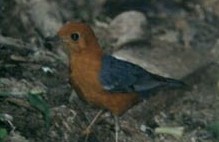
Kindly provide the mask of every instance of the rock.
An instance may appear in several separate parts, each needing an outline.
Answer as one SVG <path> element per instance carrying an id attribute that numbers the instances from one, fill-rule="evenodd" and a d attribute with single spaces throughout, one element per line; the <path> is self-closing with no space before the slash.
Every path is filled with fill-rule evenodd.
<path id="1" fill-rule="evenodd" d="M 45 1 L 46 0 L 32 0 L 31 2 L 17 1 L 17 3 L 22 3 L 29 8 L 28 11 L 27 11 L 30 17 L 30 18 L 35 25 L 35 26 L 40 32 L 44 37 L 52 36 L 56 34 L 58 30 L 62 25 L 62 20 L 61 15 L 59 12 L 59 8 L 57 4 L 57 3 Z"/>
<path id="2" fill-rule="evenodd" d="M 5 142 L 29 142 L 29 140 L 28 140 L 23 136 L 20 134 L 16 132 L 16 133 L 11 134 L 7 137 L 9 138 L 6 138 Z"/>
<path id="3" fill-rule="evenodd" d="M 211 51 L 212 56 L 215 60 L 215 62 L 219 63 L 219 38 L 214 45 Z"/>
<path id="4" fill-rule="evenodd" d="M 171 30 L 167 31 L 166 32 L 164 35 L 161 35 L 158 37 L 157 38 L 162 41 L 162 40 L 165 41 L 169 42 L 173 42 L 173 43 L 178 41 L 179 34 L 177 33 L 179 32 L 173 31 L 169 31 Z"/>
<path id="5" fill-rule="evenodd" d="M 209 52 L 201 53 L 191 48 L 185 49 L 183 45 L 179 45 L 175 43 L 172 43 L 163 41 L 155 40 L 156 41 L 151 41 L 151 47 L 150 49 L 147 45 L 127 48 L 123 48 L 113 54 L 115 56 L 118 58 L 132 62 L 141 66 L 147 70 L 154 73 L 164 76 L 175 78 L 182 78 L 193 72 L 193 71 L 214 61 L 215 60 Z"/>
<path id="6" fill-rule="evenodd" d="M 114 18 L 111 22 L 109 26 L 110 37 L 118 42 L 115 43 L 116 48 L 117 47 L 119 47 L 124 44 L 128 42 L 135 41 L 133 40 L 141 39 L 145 37 L 146 28 L 145 27 L 147 24 L 147 20 L 144 14 L 140 12 L 134 11 L 130 11 L 122 13 Z"/>
<path id="7" fill-rule="evenodd" d="M 202 0 L 197 2 L 201 3 L 200 4 L 205 10 L 213 12 L 215 15 L 219 16 L 219 1 L 215 0 Z"/>

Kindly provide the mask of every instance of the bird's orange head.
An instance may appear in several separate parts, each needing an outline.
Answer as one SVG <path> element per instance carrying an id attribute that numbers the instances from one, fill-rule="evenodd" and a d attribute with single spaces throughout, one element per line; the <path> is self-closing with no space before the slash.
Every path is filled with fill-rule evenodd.
<path id="1" fill-rule="evenodd" d="M 80 54 L 85 51 L 90 51 L 88 52 L 96 51 L 94 52 L 99 51 L 101 50 L 98 43 L 94 33 L 91 28 L 87 25 L 83 23 L 73 22 L 67 22 L 63 27 L 62 26 L 58 32 L 58 35 L 65 44 L 68 51 L 67 52 L 71 54 L 75 54 L 80 53 Z"/>

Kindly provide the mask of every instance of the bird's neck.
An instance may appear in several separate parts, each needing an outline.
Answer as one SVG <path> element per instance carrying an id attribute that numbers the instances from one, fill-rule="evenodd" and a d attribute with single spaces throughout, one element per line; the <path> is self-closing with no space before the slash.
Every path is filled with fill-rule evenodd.
<path id="1" fill-rule="evenodd" d="M 103 54 L 101 49 L 93 49 L 86 51 L 85 50 L 79 54 L 80 53 L 74 53 L 73 56 L 70 56 L 69 66 L 69 70 L 72 77 L 76 79 L 73 82 L 73 84 L 83 84 L 84 80 L 87 80 L 87 76 L 91 75 L 92 77 L 97 78 L 99 72 L 101 67 L 101 61 Z"/>
<path id="2" fill-rule="evenodd" d="M 70 60 L 76 60 L 89 59 L 91 61 L 98 60 L 102 57 L 103 53 L 102 49 L 96 46 L 91 46 L 87 47 L 87 49 L 83 49 L 79 51 L 75 52 L 72 53 L 72 56 L 70 56 Z"/>
<path id="3" fill-rule="evenodd" d="M 99 61 L 100 63 L 103 55 L 103 52 L 101 48 L 99 46 L 95 46 L 95 47 L 90 46 L 89 49 L 78 51 L 80 52 L 76 52 L 72 53 L 72 57 L 71 55 L 69 59 L 70 61 L 70 66 L 74 71 L 74 68 L 82 68 L 79 66 L 84 66 L 96 64 L 99 64 Z"/>

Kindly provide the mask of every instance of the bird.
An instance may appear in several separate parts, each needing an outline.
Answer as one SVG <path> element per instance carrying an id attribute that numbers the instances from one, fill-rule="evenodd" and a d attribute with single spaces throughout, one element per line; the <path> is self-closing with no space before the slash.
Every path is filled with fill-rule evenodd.
<path id="1" fill-rule="evenodd" d="M 179 88 L 185 85 L 185 83 L 179 80 L 169 78 L 160 76 L 152 73 L 133 63 L 119 59 L 109 54 L 103 52 L 93 31 L 91 27 L 85 23 L 79 22 L 68 22 L 62 26 L 57 33 L 58 37 L 63 44 L 64 48 L 68 55 L 69 62 L 69 66 L 70 82 L 75 90 L 79 97 L 84 100 L 89 104 L 97 107 L 101 109 L 87 128 L 86 130 L 90 130 L 91 127 L 102 113 L 105 110 L 109 111 L 114 116 L 115 122 L 115 141 L 118 142 L 119 137 L 118 133 L 120 129 L 119 122 L 119 116 L 123 115 L 124 113 L 142 100 L 149 97 L 152 93 L 164 88 Z"/>

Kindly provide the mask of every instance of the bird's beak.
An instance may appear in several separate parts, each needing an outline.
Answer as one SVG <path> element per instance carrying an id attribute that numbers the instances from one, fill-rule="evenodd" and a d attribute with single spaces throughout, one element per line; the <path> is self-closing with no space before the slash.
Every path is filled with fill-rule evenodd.
<path id="1" fill-rule="evenodd" d="M 58 35 L 54 35 L 54 36 L 47 37 L 45 38 L 45 42 L 48 43 L 59 42 L 60 40 L 59 36 Z"/>
<path id="2" fill-rule="evenodd" d="M 59 44 L 61 40 L 58 35 L 53 35 L 55 36 L 46 37 L 44 40 L 44 46 L 49 49 L 52 49 L 54 45 L 58 46 L 56 45 Z"/>
<path id="3" fill-rule="evenodd" d="M 70 55 L 68 54 L 70 53 L 68 48 L 64 48 L 66 47 L 62 39 L 57 35 L 49 37 L 47 37 L 45 38 L 44 42 L 44 46 L 50 49 L 53 49 L 55 47 L 57 50 L 57 47 L 62 47 L 60 48 L 66 55 Z"/>
<path id="4" fill-rule="evenodd" d="M 65 52 L 65 48 L 62 48 L 63 46 L 61 38 L 57 35 L 53 36 L 47 37 L 44 39 L 44 46 L 50 50 L 54 51 L 58 56 L 61 61 L 63 61 L 64 64 L 68 65 L 68 55 L 66 51 Z"/>

